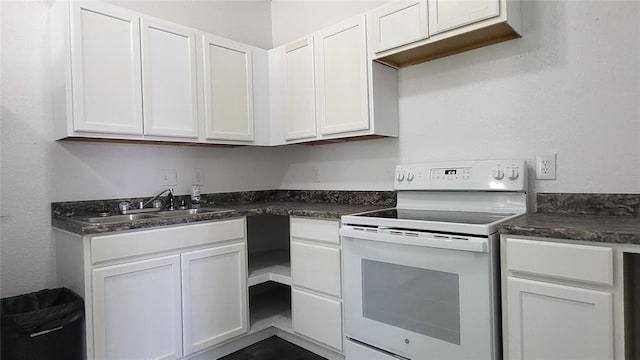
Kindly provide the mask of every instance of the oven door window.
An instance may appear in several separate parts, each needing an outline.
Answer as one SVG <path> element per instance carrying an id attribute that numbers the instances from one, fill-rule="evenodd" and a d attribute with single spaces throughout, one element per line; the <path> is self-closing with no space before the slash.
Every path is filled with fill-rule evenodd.
<path id="1" fill-rule="evenodd" d="M 459 275 L 452 273 L 364 259 L 361 263 L 362 277 L 362 308 L 364 317 L 373 320 L 455 344 L 460 345 L 460 308 Z"/>

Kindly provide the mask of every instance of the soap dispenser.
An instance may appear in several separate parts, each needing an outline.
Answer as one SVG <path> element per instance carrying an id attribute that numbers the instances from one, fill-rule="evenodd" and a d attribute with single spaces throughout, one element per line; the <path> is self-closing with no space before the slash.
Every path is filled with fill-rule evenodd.
<path id="1" fill-rule="evenodd" d="M 201 208 L 200 207 L 200 202 L 201 198 L 200 193 L 200 186 L 198 185 L 193 185 L 191 191 L 191 205 L 193 209 Z"/>

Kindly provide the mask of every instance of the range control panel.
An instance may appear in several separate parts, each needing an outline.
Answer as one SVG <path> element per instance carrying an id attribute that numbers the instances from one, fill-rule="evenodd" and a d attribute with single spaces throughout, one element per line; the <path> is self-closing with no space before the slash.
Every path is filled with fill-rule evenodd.
<path id="1" fill-rule="evenodd" d="M 468 190 L 491 191 L 526 191 L 527 177 L 527 168 L 524 160 L 484 160 L 478 161 L 433 162 L 399 165 L 396 168 L 394 186 L 395 190 Z"/>

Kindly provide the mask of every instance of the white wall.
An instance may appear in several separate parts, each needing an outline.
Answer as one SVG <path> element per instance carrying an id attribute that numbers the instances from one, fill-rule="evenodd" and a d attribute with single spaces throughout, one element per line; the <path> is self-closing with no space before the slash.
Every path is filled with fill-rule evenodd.
<path id="1" fill-rule="evenodd" d="M 267 49 L 272 48 L 270 5 L 270 0 L 169 0 L 106 0 L 115 5 L 129 8 L 136 11 L 176 23 L 190 26 L 194 28 L 250 45 Z"/>
<path id="2" fill-rule="evenodd" d="M 396 140 L 380 140 L 302 148 L 291 160 L 281 188 L 392 189 L 392 169 L 396 163 L 444 160 L 496 158 L 523 158 L 533 164 L 536 154 L 557 152 L 557 180 L 533 181 L 534 189 L 540 192 L 579 192 L 640 193 L 640 21 L 640 1 L 525 1 L 523 10 L 524 34 L 523 38 L 402 69 L 399 74 L 400 110 L 400 137 Z M 274 28 L 292 26 L 299 32 L 300 22 L 284 23 L 274 21 Z M 319 167 L 321 183 L 312 183 L 311 178 L 313 166 Z M 274 19 L 284 17 L 274 14 Z"/>
<path id="3" fill-rule="evenodd" d="M 177 194 L 188 194 L 194 167 L 205 171 L 203 192 L 220 192 L 277 188 L 281 180 L 280 162 L 274 162 L 284 150 L 246 147 L 228 148 L 207 148 L 167 146 L 53 142 L 50 72 L 49 4 L 44 1 L 0 1 L 2 54 L 1 75 L 1 131 L 0 268 L 0 297 L 56 286 L 54 243 L 51 234 L 50 203 L 56 201 L 99 199 L 151 195 L 160 189 L 159 169 L 176 169 L 178 173 Z M 225 35 L 238 40 L 269 48 L 271 41 L 269 10 L 264 1 L 227 4 L 229 11 L 225 17 L 219 13 L 227 9 L 224 4 L 203 2 L 181 2 L 179 6 L 164 3 L 132 2 L 124 5 L 170 21 L 169 14 L 187 26 L 200 27 L 209 19 L 227 19 L 224 26 L 218 24 L 207 31 L 228 30 Z M 254 12 L 256 18 L 247 22 L 232 20 Z M 193 23 L 186 22 L 188 12 L 197 14 Z M 183 13 L 182 6 L 190 11 Z"/>

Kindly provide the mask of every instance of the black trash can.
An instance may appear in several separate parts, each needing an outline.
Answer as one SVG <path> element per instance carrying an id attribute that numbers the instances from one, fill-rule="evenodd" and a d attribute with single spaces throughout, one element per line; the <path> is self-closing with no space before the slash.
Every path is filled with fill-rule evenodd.
<path id="1" fill-rule="evenodd" d="M 0 299 L 0 322 L 1 334 L 0 338 L 1 360 L 81 360 L 83 356 L 83 328 L 84 310 L 83 299 L 71 290 L 64 288 L 47 289 L 32 293 Z"/>

